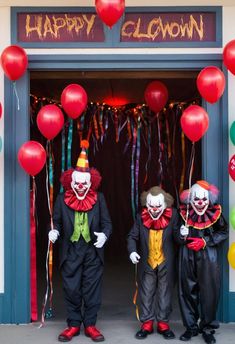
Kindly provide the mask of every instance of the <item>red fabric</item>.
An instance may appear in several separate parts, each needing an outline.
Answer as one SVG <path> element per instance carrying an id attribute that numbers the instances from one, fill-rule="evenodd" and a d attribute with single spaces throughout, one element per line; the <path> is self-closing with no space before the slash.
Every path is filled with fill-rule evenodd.
<path id="1" fill-rule="evenodd" d="M 69 327 L 65 329 L 59 336 L 59 337 L 63 337 L 69 340 L 70 340 L 75 336 L 80 334 L 80 327 Z"/>
<path id="2" fill-rule="evenodd" d="M 70 190 L 65 191 L 64 197 L 64 201 L 68 207 L 69 207 L 76 211 L 83 211 L 85 212 L 90 210 L 97 201 L 97 192 L 91 189 L 90 188 L 84 200 L 78 200 L 75 194 L 72 189 L 68 189 Z"/>
<path id="3" fill-rule="evenodd" d="M 188 210 L 188 214 L 187 225 L 198 229 L 202 229 L 207 228 L 213 225 L 219 218 L 221 214 L 222 210 L 220 205 L 219 204 L 215 204 L 213 205 L 209 205 L 209 206 L 206 211 L 203 215 L 198 215 L 190 205 Z M 187 211 L 187 205 L 184 204 L 180 206 L 180 213 L 182 218 L 186 221 L 187 215 L 186 217 Z"/>
<path id="4" fill-rule="evenodd" d="M 170 329 L 169 325 L 168 324 L 168 323 L 161 321 L 160 320 L 157 324 L 157 329 L 161 332 L 163 332 Z"/>
<path id="5" fill-rule="evenodd" d="M 168 225 L 172 216 L 172 208 L 166 208 L 163 212 L 159 219 L 155 220 L 152 219 L 147 209 L 148 208 L 143 208 L 141 215 L 141 216 L 144 226 L 148 228 L 149 229 L 153 229 L 158 230 L 166 228 Z"/>
<path id="6" fill-rule="evenodd" d="M 146 330 L 144 331 L 152 332 L 153 330 L 153 320 L 149 320 L 149 321 L 144 322 L 141 327 L 141 329 Z"/>
<path id="7" fill-rule="evenodd" d="M 188 237 L 187 240 L 191 242 L 187 244 L 187 247 L 192 250 L 197 251 L 198 251 L 204 248 L 206 244 L 205 240 L 201 239 L 203 238 L 198 238 Z"/>
<path id="8" fill-rule="evenodd" d="M 30 283 L 31 287 L 30 291 L 31 295 L 30 294 L 31 300 L 31 320 L 33 321 L 37 321 L 38 317 L 37 308 L 37 279 L 36 258 L 36 227 L 34 213 L 34 204 L 35 196 L 34 191 L 31 191 L 30 194 L 30 267 L 31 265 L 30 274 Z"/>
<path id="9" fill-rule="evenodd" d="M 103 336 L 99 330 L 94 326 L 89 326 L 85 328 L 85 335 L 89 337 L 93 340 L 103 339 Z"/>

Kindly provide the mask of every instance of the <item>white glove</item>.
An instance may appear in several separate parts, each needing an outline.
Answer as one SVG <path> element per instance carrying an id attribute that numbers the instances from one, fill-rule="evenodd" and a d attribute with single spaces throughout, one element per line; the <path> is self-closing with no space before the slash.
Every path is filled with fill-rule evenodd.
<path id="1" fill-rule="evenodd" d="M 105 243 L 107 239 L 106 235 L 102 232 L 95 232 L 93 233 L 97 236 L 97 240 L 94 244 L 95 247 L 98 248 L 102 248 Z"/>
<path id="2" fill-rule="evenodd" d="M 189 228 L 187 226 L 183 225 L 181 225 L 180 230 L 181 237 L 182 236 L 188 236 L 189 232 Z"/>
<path id="3" fill-rule="evenodd" d="M 48 234 L 48 239 L 49 237 L 50 242 L 55 243 L 55 242 L 58 238 L 59 237 L 59 233 L 58 230 L 54 229 L 53 229 L 51 230 L 50 230 Z"/>
<path id="4" fill-rule="evenodd" d="M 139 261 L 140 257 L 136 252 L 132 252 L 129 257 L 133 264 L 137 264 Z"/>

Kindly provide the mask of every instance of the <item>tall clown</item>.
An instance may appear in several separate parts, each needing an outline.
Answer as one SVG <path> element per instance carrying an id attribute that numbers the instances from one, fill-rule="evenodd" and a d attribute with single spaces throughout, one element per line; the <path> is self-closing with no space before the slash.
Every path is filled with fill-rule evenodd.
<path id="1" fill-rule="evenodd" d="M 199 180 L 188 190 L 182 191 L 180 213 L 185 224 L 180 227 L 176 233 L 176 239 L 180 245 L 179 260 L 179 302 L 184 325 L 187 330 L 180 336 L 180 340 L 187 341 L 200 332 L 205 342 L 209 344 L 217 342 L 214 336 L 215 331 L 219 326 L 216 316 L 216 312 L 219 298 L 220 286 L 220 275 L 218 257 L 218 249 L 222 242 L 227 239 L 228 235 L 227 224 L 222 214 L 222 210 L 220 205 L 216 203 L 219 191 L 216 187 L 203 180 Z M 198 323 L 199 317 L 201 322 Z"/>
<path id="2" fill-rule="evenodd" d="M 173 339 L 175 336 L 169 325 L 169 318 L 172 308 L 171 304 L 174 281 L 174 277 L 176 269 L 176 253 L 173 233 L 179 225 L 179 218 L 176 209 L 172 208 L 173 200 L 172 196 L 159 187 L 155 186 L 141 195 L 141 203 L 143 207 L 141 212 L 138 216 L 128 236 L 128 249 L 131 260 L 133 264 L 139 263 L 139 279 L 140 319 L 142 323 L 141 328 L 136 334 L 136 339 L 143 339 L 153 332 L 155 318 L 157 321 L 157 332 L 161 334 L 165 339 Z"/>
<path id="3" fill-rule="evenodd" d="M 101 304 L 101 282 L 103 273 L 104 259 L 104 245 L 111 233 L 112 227 L 110 218 L 103 194 L 97 192 L 101 179 L 99 172 L 95 169 L 89 167 L 86 150 L 90 144 L 85 140 L 80 143 L 82 149 L 75 169 L 70 169 L 62 174 L 61 181 L 65 191 L 63 194 L 59 194 L 55 203 L 53 215 L 53 221 L 54 229 L 49 232 L 49 240 L 54 243 L 58 238 L 60 247 L 60 270 L 62 275 L 64 296 L 67 313 L 67 323 L 68 327 L 59 335 L 58 340 L 62 342 L 70 341 L 73 337 L 80 334 L 80 328 L 83 323 L 86 335 L 96 342 L 103 341 L 104 337 L 96 327 L 97 313 Z"/>

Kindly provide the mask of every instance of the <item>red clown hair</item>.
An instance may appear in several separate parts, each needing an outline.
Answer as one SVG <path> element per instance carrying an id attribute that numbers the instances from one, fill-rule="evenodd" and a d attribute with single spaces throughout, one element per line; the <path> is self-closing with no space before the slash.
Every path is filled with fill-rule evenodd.
<path id="1" fill-rule="evenodd" d="M 218 189 L 215 185 L 211 184 L 204 180 L 201 180 L 196 182 L 199 186 L 203 188 L 209 192 L 209 198 L 211 203 L 214 204 L 217 200 L 218 199 L 219 191 Z M 183 190 L 180 196 L 180 198 L 181 202 L 187 204 L 190 200 L 190 189 L 185 189 L 187 190 Z"/>
<path id="2" fill-rule="evenodd" d="M 88 171 L 91 175 L 91 189 L 95 191 L 99 188 L 101 181 L 102 178 L 99 172 L 99 171 L 94 168 L 92 168 Z M 65 191 L 71 189 L 72 174 L 75 170 L 74 169 L 70 169 L 62 173 L 60 180 L 61 183 L 65 190 Z"/>

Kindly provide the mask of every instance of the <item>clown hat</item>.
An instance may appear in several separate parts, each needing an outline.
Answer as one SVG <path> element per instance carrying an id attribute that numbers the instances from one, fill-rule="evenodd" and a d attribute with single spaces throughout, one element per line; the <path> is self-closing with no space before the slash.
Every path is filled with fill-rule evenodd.
<path id="1" fill-rule="evenodd" d="M 89 164 L 87 154 L 87 150 L 89 147 L 89 142 L 86 140 L 82 140 L 80 144 L 80 146 L 82 149 L 78 159 L 77 162 L 75 169 L 76 171 L 85 172 L 89 172 Z"/>

